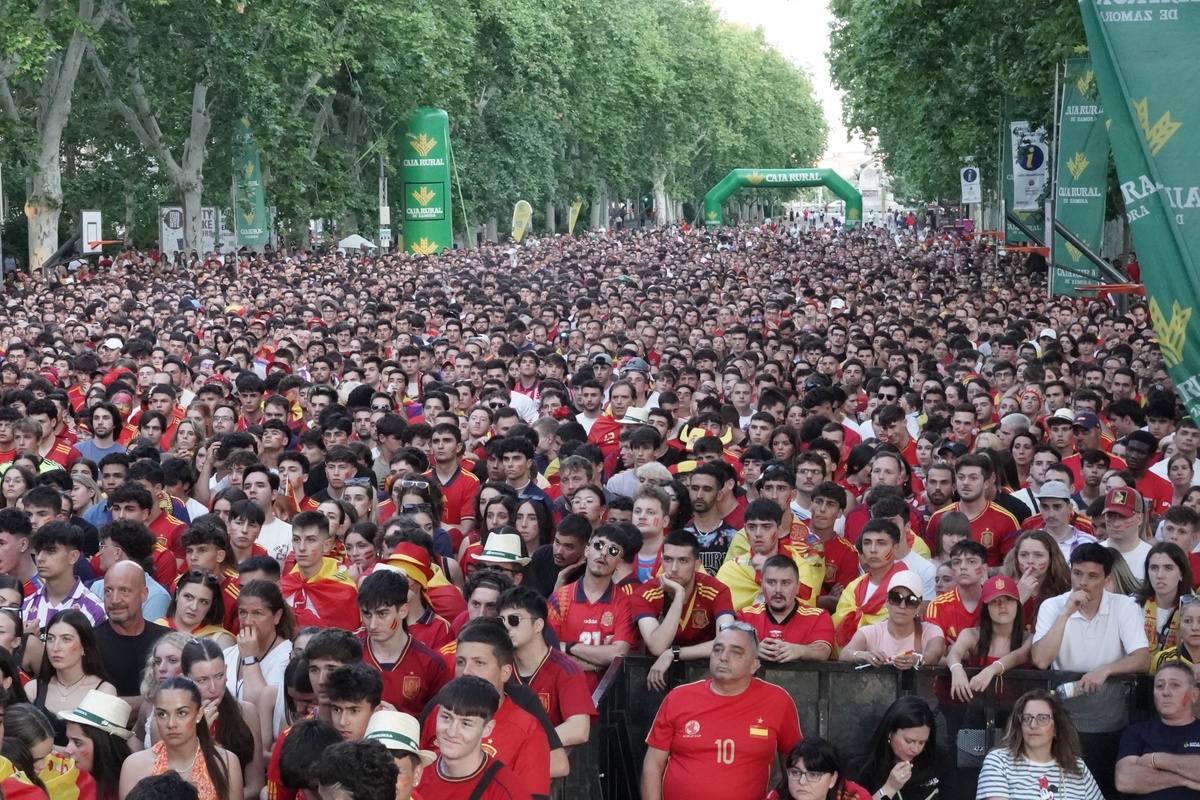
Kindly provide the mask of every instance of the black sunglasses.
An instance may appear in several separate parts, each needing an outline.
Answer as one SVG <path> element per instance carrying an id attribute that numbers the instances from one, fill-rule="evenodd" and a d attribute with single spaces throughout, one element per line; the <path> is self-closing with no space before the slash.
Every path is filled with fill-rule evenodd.
<path id="1" fill-rule="evenodd" d="M 427 503 L 410 503 L 401 505 L 401 512 L 403 513 L 431 512 L 431 505 Z"/>
<path id="2" fill-rule="evenodd" d="M 897 606 L 912 608 L 917 608 L 923 600 L 915 595 L 904 595 L 897 591 L 889 591 L 887 595 L 888 602 Z"/>

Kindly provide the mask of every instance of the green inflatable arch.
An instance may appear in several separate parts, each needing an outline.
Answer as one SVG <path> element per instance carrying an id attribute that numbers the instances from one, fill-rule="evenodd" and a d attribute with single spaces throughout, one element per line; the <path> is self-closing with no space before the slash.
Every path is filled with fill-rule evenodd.
<path id="1" fill-rule="evenodd" d="M 832 169 L 814 169 L 792 170 L 762 169 L 734 169 L 705 195 L 705 223 L 711 227 L 723 224 L 722 203 L 737 190 L 744 187 L 758 188 L 826 186 L 846 204 L 845 227 L 850 228 L 856 227 L 861 223 L 863 210 L 862 195 L 852 186 Z"/>

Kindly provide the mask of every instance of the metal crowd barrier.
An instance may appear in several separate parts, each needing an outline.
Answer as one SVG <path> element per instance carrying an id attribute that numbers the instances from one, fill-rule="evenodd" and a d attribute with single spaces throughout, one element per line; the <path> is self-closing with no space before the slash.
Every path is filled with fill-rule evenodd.
<path id="1" fill-rule="evenodd" d="M 864 752 L 873 729 L 890 704 L 902 696 L 917 695 L 929 702 L 937 717 L 938 764 L 944 766 L 942 800 L 973 800 L 980 765 L 987 751 L 999 745 L 1014 701 L 1028 690 L 1052 688 L 1079 679 L 1079 673 L 1032 670 L 1009 670 L 983 694 L 964 704 L 950 698 L 950 671 L 940 666 L 902 672 L 890 667 L 863 669 L 837 662 L 803 662 L 779 666 L 764 662 L 756 677 L 785 688 L 797 704 L 802 733 L 807 736 L 819 735 L 833 742 L 847 761 Z M 572 800 L 638 800 L 641 768 L 646 749 L 645 741 L 665 693 L 649 691 L 645 680 L 654 660 L 644 656 L 629 656 L 612 664 L 593 696 L 600 714 L 588 741 L 570 752 L 571 774 L 556 785 L 555 796 Z M 1113 677 L 1098 695 L 1066 701 L 1084 737 L 1088 763 L 1099 780 L 1105 769 L 1110 781 L 1116 744 L 1124 726 L 1154 714 L 1149 675 Z M 670 676 L 671 687 L 708 677 L 707 660 L 674 664 Z"/>

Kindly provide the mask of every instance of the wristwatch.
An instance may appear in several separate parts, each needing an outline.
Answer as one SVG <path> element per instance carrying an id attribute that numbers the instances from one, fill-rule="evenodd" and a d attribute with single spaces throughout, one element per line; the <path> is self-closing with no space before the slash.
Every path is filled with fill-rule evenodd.
<path id="1" fill-rule="evenodd" d="M 673 656 L 673 661 L 679 661 L 681 657 L 681 647 L 677 645 L 673 645 L 671 649 Z"/>
<path id="2" fill-rule="evenodd" d="M 241 665 L 248 666 L 260 663 L 261 659 L 253 656 L 246 656 L 241 659 Z"/>

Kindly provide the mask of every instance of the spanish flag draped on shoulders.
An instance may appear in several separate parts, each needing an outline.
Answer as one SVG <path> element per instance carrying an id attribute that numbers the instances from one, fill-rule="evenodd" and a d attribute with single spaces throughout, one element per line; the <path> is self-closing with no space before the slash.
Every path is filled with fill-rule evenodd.
<path id="1" fill-rule="evenodd" d="M 298 627 L 313 625 L 325 628 L 336 627 L 351 631 L 357 630 L 360 626 L 360 617 L 357 602 L 357 588 L 352 578 L 343 571 L 340 562 L 331 558 L 323 558 L 320 569 L 309 578 L 305 578 L 298 563 L 283 577 L 281 587 L 285 600 L 291 607 L 296 617 Z"/>
<path id="2" fill-rule="evenodd" d="M 715 577 L 729 588 L 735 612 L 740 611 L 762 601 L 761 568 L 754 565 L 755 555 L 748 550 L 734 556 L 732 544 L 730 550 Z M 803 542 L 795 542 L 785 538 L 778 542 L 776 554 L 788 557 L 796 563 L 799 573 L 799 591 L 797 599 L 804 606 L 815 607 L 823 585 L 825 574 L 825 562 L 820 552 Z M 739 532 L 738 536 L 745 536 L 744 532 Z"/>
<path id="3" fill-rule="evenodd" d="M 594 421 L 587 437 L 587 443 L 597 445 L 606 458 L 618 451 L 619 445 L 620 424 L 615 418 L 611 405 Z"/>
<path id="4" fill-rule="evenodd" d="M 18 771 L 9 759 L 0 756 L 0 789 L 3 793 L 5 800 L 45 800 L 46 794 L 31 782 L 24 772 Z M 95 797 L 93 784 L 93 798 Z"/>
<path id="5" fill-rule="evenodd" d="M 839 599 L 833 618 L 835 630 L 835 641 L 838 650 L 847 645 L 857 630 L 872 623 L 885 619 L 887 615 L 886 606 L 887 587 L 893 574 L 909 569 L 903 562 L 893 562 L 872 590 L 872 573 L 863 574 L 846 586 Z"/>

